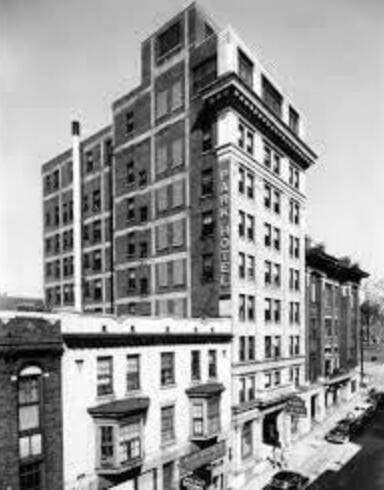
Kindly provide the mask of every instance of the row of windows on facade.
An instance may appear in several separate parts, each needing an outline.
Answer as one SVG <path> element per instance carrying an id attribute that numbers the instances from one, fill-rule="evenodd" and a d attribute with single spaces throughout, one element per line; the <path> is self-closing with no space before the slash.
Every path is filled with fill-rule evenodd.
<path id="1" fill-rule="evenodd" d="M 265 142 L 264 141 L 263 150 L 263 162 L 264 166 L 277 176 L 281 176 L 282 163 L 282 157 L 281 153 L 276 151 L 272 146 Z M 252 156 L 254 156 L 254 131 L 241 122 L 238 123 L 238 146 Z M 288 182 L 290 186 L 296 189 L 300 189 L 300 170 L 292 163 L 288 163 Z M 254 177 L 253 172 L 244 169 L 241 165 L 239 168 L 239 192 L 244 194 L 244 185 L 246 177 L 250 184 L 253 184 Z M 250 194 L 247 193 L 248 197 L 253 198 L 253 192 L 251 191 L 252 185 L 250 185 L 246 188 L 250 190 Z"/>
<path id="2" fill-rule="evenodd" d="M 114 394 L 113 381 L 113 356 L 97 357 L 97 396 L 101 397 Z M 176 356 L 176 352 L 164 352 L 160 354 L 160 387 L 176 386 L 176 369 L 175 371 Z M 127 355 L 127 361 L 126 384 L 126 391 L 129 392 L 141 390 L 140 365 L 140 355 Z M 202 354 L 200 350 L 192 350 L 190 353 L 190 380 L 193 382 L 200 382 L 203 378 L 201 358 Z M 208 351 L 208 368 L 207 375 L 208 379 L 215 379 L 218 377 L 217 350 L 212 349 Z"/>
<path id="3" fill-rule="evenodd" d="M 239 294 L 238 313 L 239 321 L 254 321 L 256 316 L 255 307 L 255 296 L 251 295 Z M 264 320 L 268 323 L 272 322 L 277 323 L 281 323 L 282 315 L 282 299 L 265 298 L 264 315 Z M 289 303 L 289 323 L 300 325 L 300 303 L 291 301 Z"/>
<path id="4" fill-rule="evenodd" d="M 52 172 L 44 176 L 43 187 L 44 185 L 44 194 L 46 195 L 57 191 L 59 188 L 64 186 L 64 181 L 68 186 L 73 180 L 73 165 L 71 160 L 61 166 L 61 180 L 60 177 L 60 170 L 56 169 Z M 96 169 L 95 164 L 95 158 L 94 151 L 92 150 L 85 152 L 83 168 L 84 173 L 91 173 Z M 104 143 L 104 165 L 109 166 L 111 165 L 113 156 L 113 148 L 112 139 L 107 139 Z M 63 175 L 66 171 L 66 176 Z"/>
<path id="5" fill-rule="evenodd" d="M 179 298 L 163 299 L 159 299 L 155 301 L 155 315 L 163 317 L 168 316 L 172 316 L 180 318 L 185 318 L 187 315 L 187 299 L 184 297 L 177 297 Z M 140 303 L 132 301 L 127 304 L 125 312 L 128 314 L 134 315 L 137 314 Z M 145 314 L 150 315 L 151 313 L 151 308 L 149 304 L 149 308 Z"/>
<path id="6" fill-rule="evenodd" d="M 326 282 L 324 288 L 324 303 L 325 307 L 329 310 L 333 308 L 335 309 L 340 308 L 341 297 L 341 293 L 343 290 L 341 286 L 331 284 Z M 319 302 L 322 296 L 321 281 L 317 275 L 311 275 L 310 282 L 310 301 L 313 303 Z M 352 294 L 352 299 L 354 303 L 358 304 L 358 299 L 356 294 Z"/>
<path id="7" fill-rule="evenodd" d="M 256 357 L 255 348 L 255 336 L 239 336 L 239 362 L 254 361 Z M 281 358 L 282 354 L 281 341 L 281 336 L 265 336 L 265 344 L 264 355 L 265 359 L 276 359 Z M 300 355 L 300 337 L 297 335 L 289 335 L 288 356 L 292 357 Z"/>
<path id="8" fill-rule="evenodd" d="M 62 299 L 64 305 L 74 305 L 74 285 L 69 283 L 70 284 L 64 284 L 62 288 L 59 286 L 48 288 L 46 288 L 46 300 L 48 304 L 53 305 L 62 305 Z M 83 282 L 83 300 L 103 301 L 103 280 L 100 278 L 92 280 Z"/>
<path id="9" fill-rule="evenodd" d="M 280 118 L 282 118 L 283 97 L 279 92 L 263 73 L 261 76 L 261 98 L 266 105 L 274 114 Z M 244 52 L 240 49 L 238 49 L 237 58 L 238 56 L 238 76 L 251 88 L 253 88 L 254 72 L 254 64 Z M 290 104 L 288 114 L 288 126 L 295 134 L 299 135 L 299 127 L 300 121 L 299 114 Z"/>
<path id="10" fill-rule="evenodd" d="M 255 242 L 255 217 L 242 211 L 239 211 L 239 217 L 238 234 L 240 238 L 247 238 L 250 242 Z M 277 227 L 273 227 L 271 224 L 264 222 L 264 244 L 266 248 L 272 248 L 277 251 L 281 251 L 281 230 Z M 290 235 L 289 252 L 291 257 L 299 258 L 299 239 Z M 204 225 L 204 221 L 208 223 L 209 213 L 203 213 L 203 227 Z M 213 215 L 212 220 L 213 222 Z"/>

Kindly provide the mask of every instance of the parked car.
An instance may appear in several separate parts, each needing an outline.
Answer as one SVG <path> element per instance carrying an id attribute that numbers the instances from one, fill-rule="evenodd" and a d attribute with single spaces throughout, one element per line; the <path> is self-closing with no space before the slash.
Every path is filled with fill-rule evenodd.
<path id="1" fill-rule="evenodd" d="M 325 439 L 329 442 L 336 444 L 342 444 L 349 441 L 349 428 L 341 427 L 336 426 L 336 427 L 332 429 L 325 435 Z"/>
<path id="2" fill-rule="evenodd" d="M 271 480 L 265 488 L 264 486 L 264 490 L 303 490 L 307 488 L 309 483 L 309 478 L 302 475 L 296 472 L 290 471 L 280 471 L 273 476 Z"/>

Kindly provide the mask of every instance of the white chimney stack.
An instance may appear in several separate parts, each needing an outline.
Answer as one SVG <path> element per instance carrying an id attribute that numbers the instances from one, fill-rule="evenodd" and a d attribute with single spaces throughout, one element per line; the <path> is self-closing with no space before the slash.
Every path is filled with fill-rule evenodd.
<path id="1" fill-rule="evenodd" d="M 77 121 L 72 121 L 72 154 L 73 176 L 73 244 L 74 266 L 74 303 L 75 311 L 81 312 L 83 309 L 82 282 L 82 223 L 81 216 L 82 212 L 81 193 L 81 166 L 80 143 L 80 123 Z"/>

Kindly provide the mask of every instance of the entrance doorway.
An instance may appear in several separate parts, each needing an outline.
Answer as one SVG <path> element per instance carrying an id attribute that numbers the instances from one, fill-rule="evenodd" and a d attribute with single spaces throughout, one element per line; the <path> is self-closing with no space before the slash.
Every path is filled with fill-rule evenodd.
<path id="1" fill-rule="evenodd" d="M 281 447 L 280 435 L 278 430 L 277 421 L 278 416 L 281 411 L 274 411 L 276 412 L 269 413 L 264 416 L 263 423 L 263 443 L 269 445 L 277 447 Z"/>

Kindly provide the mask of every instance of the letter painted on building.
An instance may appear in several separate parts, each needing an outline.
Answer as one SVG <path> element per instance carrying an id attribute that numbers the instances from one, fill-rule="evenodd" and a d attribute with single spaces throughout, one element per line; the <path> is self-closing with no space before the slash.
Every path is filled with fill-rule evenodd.
<path id="1" fill-rule="evenodd" d="M 219 205 L 219 255 L 220 265 L 219 269 L 220 279 L 219 283 L 220 285 L 219 293 L 221 299 L 229 299 L 230 295 L 230 291 L 231 275 L 230 271 L 231 267 L 230 254 L 230 176 L 230 163 L 229 159 L 224 161 L 220 162 L 219 179 L 219 197 L 218 201 Z"/>

